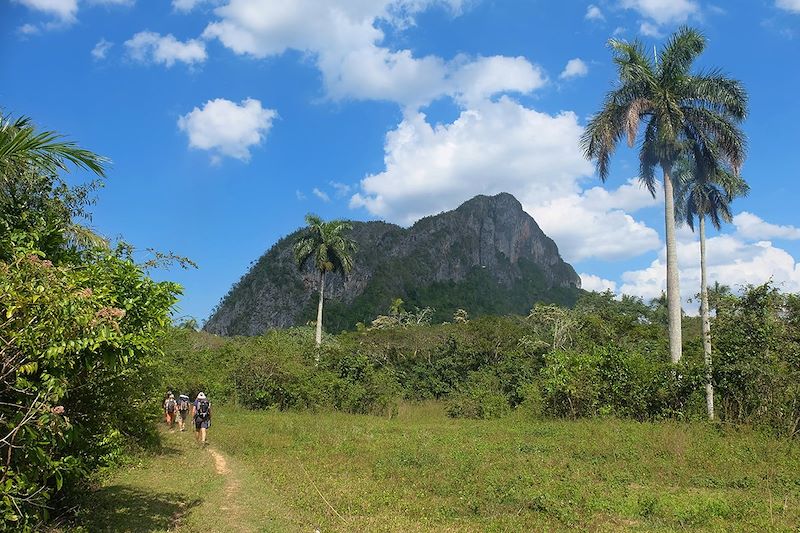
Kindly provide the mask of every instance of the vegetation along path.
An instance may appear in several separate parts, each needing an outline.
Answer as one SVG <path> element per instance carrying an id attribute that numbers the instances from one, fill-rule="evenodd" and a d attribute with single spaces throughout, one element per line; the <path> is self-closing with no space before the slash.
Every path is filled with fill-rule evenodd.
<path id="1" fill-rule="evenodd" d="M 93 497 L 87 531 L 182 532 L 250 531 L 297 532 L 401 531 L 405 532 L 560 531 L 795 531 L 800 524 L 800 449 L 787 441 L 770 438 L 745 428 L 726 428 L 697 423 L 646 423 L 609 419 L 585 420 L 532 420 L 516 413 L 495 421 L 448 420 L 440 404 L 403 405 L 395 418 L 334 413 L 260 412 L 217 407 L 210 448 L 198 449 L 190 433 L 165 433 L 163 452 L 115 475 Z"/>

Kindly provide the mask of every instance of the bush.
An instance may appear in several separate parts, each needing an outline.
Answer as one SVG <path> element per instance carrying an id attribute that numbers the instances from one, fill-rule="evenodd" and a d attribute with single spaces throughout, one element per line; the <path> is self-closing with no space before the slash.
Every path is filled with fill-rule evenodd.
<path id="1" fill-rule="evenodd" d="M 450 417 L 457 418 L 492 419 L 504 416 L 511 410 L 506 396 L 502 391 L 501 380 L 490 369 L 486 370 L 472 373 L 467 381 L 458 392 L 453 394 L 447 403 L 446 412 Z"/>
<path id="2" fill-rule="evenodd" d="M 22 531 L 35 528 L 48 518 L 48 510 L 83 486 L 90 473 L 119 457 L 126 442 L 146 442 L 154 438 L 153 415 L 157 406 L 155 363 L 160 356 L 159 337 L 169 324 L 169 312 L 179 290 L 175 284 L 155 282 L 146 277 L 130 257 L 129 250 L 120 247 L 116 253 L 83 252 L 79 263 L 55 265 L 34 249 L 14 248 L 10 262 L 0 262 L 0 354 L 2 361 L 0 388 L 0 455 L 3 460 L 0 511 L 6 525 Z"/>
<path id="3" fill-rule="evenodd" d="M 261 337 L 239 341 L 238 362 L 232 372 L 232 384 L 237 399 L 242 405 L 253 408 L 302 409 L 331 408 L 353 413 L 391 414 L 396 412 L 400 388 L 392 371 L 376 367 L 365 355 L 351 352 L 334 344 L 318 350 L 314 345 L 313 331 L 303 328 L 271 332 Z"/>
<path id="4" fill-rule="evenodd" d="M 545 412 L 553 417 L 565 416 L 573 418 L 596 416 L 600 414 L 634 418 L 640 420 L 668 417 L 686 418 L 697 412 L 701 412 L 700 395 L 702 388 L 702 367 L 686 358 L 678 366 L 645 357 L 637 352 L 628 352 L 616 347 L 599 347 L 588 353 L 556 352 L 545 355 L 545 365 L 541 372 L 541 384 Z"/>

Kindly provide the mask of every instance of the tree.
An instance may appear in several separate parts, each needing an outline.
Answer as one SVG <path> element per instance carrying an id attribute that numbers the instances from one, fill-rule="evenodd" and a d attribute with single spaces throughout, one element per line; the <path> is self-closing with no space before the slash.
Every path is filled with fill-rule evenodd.
<path id="1" fill-rule="evenodd" d="M 294 254 L 299 268 L 305 268 L 309 262 L 313 262 L 314 269 L 319 273 L 319 298 L 316 327 L 316 345 L 320 347 L 321 343 L 323 317 L 323 305 L 326 274 L 330 272 L 340 272 L 346 276 L 353 268 L 353 255 L 356 249 L 355 243 L 344 234 L 352 229 L 352 225 L 348 221 L 336 220 L 326 222 L 316 215 L 308 214 L 305 219 L 308 226 L 304 234 L 297 241 L 294 246 Z"/>
<path id="2" fill-rule="evenodd" d="M 81 148 L 71 141 L 64 141 L 62 136 L 52 131 L 38 132 L 30 119 L 26 117 L 12 119 L 10 115 L 0 115 L 0 237 L 8 237 L 15 232 L 39 239 L 34 245 L 52 258 L 67 248 L 82 248 L 108 244 L 105 240 L 75 220 L 92 218 L 86 208 L 93 203 L 91 193 L 103 183 L 99 179 L 80 186 L 69 187 L 60 175 L 72 167 L 89 171 L 103 179 L 108 159 Z M 3 238 L 4 244 L 0 245 L 0 257 L 8 258 L 8 240 Z"/>
<path id="3" fill-rule="evenodd" d="M 698 161 L 692 154 L 687 154 L 678 161 L 675 169 L 676 185 L 676 217 L 679 223 L 685 223 L 694 231 L 695 227 L 694 222 L 696 218 L 699 222 L 698 229 L 700 249 L 701 277 L 701 313 L 705 366 L 707 411 L 709 419 L 714 420 L 714 399 L 712 377 L 711 336 L 710 325 L 706 257 L 705 222 L 707 217 L 716 229 L 720 229 L 722 222 L 730 222 L 732 218 L 730 204 L 735 197 L 747 195 L 749 187 L 742 178 L 721 167 L 714 160 Z"/>
<path id="4" fill-rule="evenodd" d="M 747 114 L 747 95 L 741 83 L 727 77 L 717 70 L 691 73 L 692 62 L 705 50 L 706 40 L 697 30 L 682 27 L 669 40 L 656 57 L 650 60 L 641 43 L 610 40 L 619 77 L 617 86 L 608 93 L 601 109 L 590 121 L 582 138 L 582 144 L 586 157 L 595 161 L 600 179 L 604 181 L 608 178 L 611 155 L 622 138 L 626 135 L 629 146 L 633 145 L 639 133 L 643 130 L 639 153 L 640 161 L 640 180 L 654 196 L 656 188 L 655 170 L 658 166 L 662 169 L 665 202 L 665 228 L 667 251 L 667 284 L 670 351 L 672 362 L 678 362 L 681 357 L 681 311 L 675 228 L 674 199 L 671 171 L 683 150 L 687 148 L 698 154 L 713 153 L 715 159 L 724 163 L 736 174 L 742 166 L 745 153 L 745 139 L 738 126 Z"/>

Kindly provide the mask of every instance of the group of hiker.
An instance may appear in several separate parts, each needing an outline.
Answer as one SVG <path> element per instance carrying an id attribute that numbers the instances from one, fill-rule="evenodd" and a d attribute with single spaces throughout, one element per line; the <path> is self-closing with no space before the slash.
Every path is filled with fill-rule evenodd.
<path id="1" fill-rule="evenodd" d="M 190 401 L 190 397 L 185 394 L 179 394 L 177 400 L 172 391 L 168 391 L 165 396 L 163 407 L 164 409 L 165 423 L 170 429 L 174 429 L 176 421 L 181 431 L 185 431 L 185 424 L 191 408 L 191 415 L 190 419 L 194 426 L 196 439 L 200 444 L 205 445 L 207 437 L 207 431 L 210 426 L 211 420 L 211 404 L 204 392 L 199 392 L 193 402 Z"/>

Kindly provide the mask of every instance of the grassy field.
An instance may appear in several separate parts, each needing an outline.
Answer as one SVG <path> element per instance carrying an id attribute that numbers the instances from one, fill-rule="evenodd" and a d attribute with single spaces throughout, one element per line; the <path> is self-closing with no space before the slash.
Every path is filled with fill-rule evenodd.
<path id="1" fill-rule="evenodd" d="M 197 449 L 189 432 L 165 434 L 165 453 L 145 459 L 139 467 L 122 470 L 94 495 L 88 531 L 323 531 L 620 531 L 672 531 L 685 529 L 715 531 L 797 531 L 800 526 L 800 451 L 788 442 L 770 439 L 745 429 L 718 429 L 707 425 L 668 422 L 648 424 L 617 420 L 527 421 L 515 416 L 495 421 L 450 420 L 438 405 L 406 406 L 395 419 L 328 413 L 320 414 L 216 410 L 208 450 Z"/>

